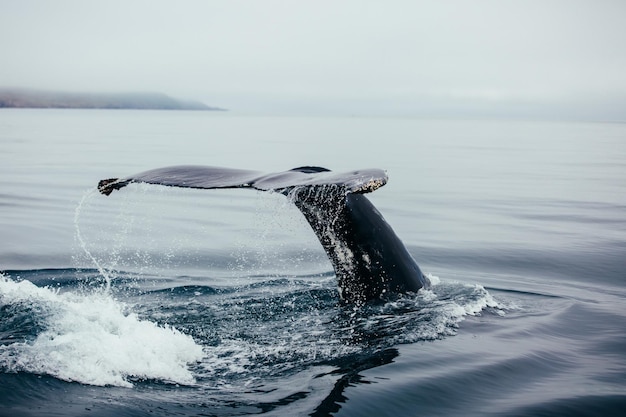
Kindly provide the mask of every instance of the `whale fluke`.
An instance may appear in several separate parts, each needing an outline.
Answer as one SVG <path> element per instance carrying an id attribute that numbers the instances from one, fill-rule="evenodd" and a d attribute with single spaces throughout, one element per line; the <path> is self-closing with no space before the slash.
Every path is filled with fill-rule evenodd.
<path id="1" fill-rule="evenodd" d="M 210 189 L 243 188 L 251 188 L 263 191 L 274 191 L 281 192 L 303 186 L 320 186 L 324 185 L 341 187 L 348 193 L 362 193 L 371 192 L 387 183 L 387 174 L 381 169 L 368 169 L 337 174 L 325 168 L 308 166 L 295 168 L 284 172 L 265 174 L 255 171 L 203 166 L 173 166 L 146 171 L 121 179 L 116 178 L 101 180 L 98 185 L 99 191 L 103 194 L 108 195 L 114 190 L 122 188 L 130 183 L 137 182 L 185 188 Z"/>
<path id="2" fill-rule="evenodd" d="M 388 178 L 384 170 L 368 169 L 337 173 L 321 167 L 305 166 L 282 172 L 266 174 L 255 171 L 202 166 L 174 166 L 147 171 L 121 179 L 113 178 L 99 181 L 98 188 L 102 194 L 109 195 L 131 183 L 139 182 L 177 187 L 204 189 L 249 188 L 264 191 L 275 191 L 287 196 L 300 210 L 314 231 L 333 265 L 337 277 L 340 299 L 361 305 L 370 300 L 387 299 L 394 294 L 418 291 L 429 283 L 401 241 L 379 212 L 363 194 L 371 192 L 386 184 Z"/>

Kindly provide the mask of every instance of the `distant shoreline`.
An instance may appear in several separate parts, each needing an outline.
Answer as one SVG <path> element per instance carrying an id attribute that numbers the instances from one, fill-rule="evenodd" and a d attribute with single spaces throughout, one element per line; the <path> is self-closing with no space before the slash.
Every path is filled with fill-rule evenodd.
<path id="1" fill-rule="evenodd" d="M 221 108 L 208 106 L 198 101 L 188 101 L 175 99 L 162 93 L 82 93 L 58 92 L 28 89 L 10 88 L 0 88 L 0 108 L 62 109 L 130 109 L 153 110 L 185 110 L 208 111 L 226 111 Z"/>

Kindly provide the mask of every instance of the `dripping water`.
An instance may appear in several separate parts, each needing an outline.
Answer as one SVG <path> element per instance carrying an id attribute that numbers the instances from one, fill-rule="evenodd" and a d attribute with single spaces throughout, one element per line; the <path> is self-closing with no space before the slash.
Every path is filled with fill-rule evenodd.
<path id="1" fill-rule="evenodd" d="M 106 293 L 110 293 L 111 283 L 111 276 L 108 270 L 102 266 L 98 259 L 93 255 L 87 246 L 87 244 L 81 233 L 80 226 L 80 218 L 85 202 L 96 194 L 98 188 L 93 188 L 84 192 L 83 195 L 74 212 L 74 220 L 75 236 L 81 248 L 87 256 L 93 263 L 96 267 L 98 271 L 105 280 L 105 285 L 104 289 Z"/>

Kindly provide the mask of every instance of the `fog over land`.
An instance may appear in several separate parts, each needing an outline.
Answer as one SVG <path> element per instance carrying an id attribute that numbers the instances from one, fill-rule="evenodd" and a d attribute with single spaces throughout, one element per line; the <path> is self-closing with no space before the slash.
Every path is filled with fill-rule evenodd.
<path id="1" fill-rule="evenodd" d="M 20 87 L 69 92 L 121 92 L 154 91 L 243 113 L 322 115 L 529 118 L 581 120 L 626 120 L 626 24 L 626 2 L 621 0 L 581 1 L 577 0 L 449 1 L 290 1 L 268 0 L 255 2 L 235 0 L 168 2 L 163 0 L 90 2 L 65 0 L 51 2 L 31 0 L 0 0 L 0 87 Z"/>
<path id="2" fill-rule="evenodd" d="M 161 110 L 224 110 L 218 108 L 210 107 L 200 102 L 194 101 L 181 101 L 161 93 L 89 93 L 65 92 L 12 88 L 0 88 L 0 108 L 53 108 L 76 109 L 138 109 Z"/>

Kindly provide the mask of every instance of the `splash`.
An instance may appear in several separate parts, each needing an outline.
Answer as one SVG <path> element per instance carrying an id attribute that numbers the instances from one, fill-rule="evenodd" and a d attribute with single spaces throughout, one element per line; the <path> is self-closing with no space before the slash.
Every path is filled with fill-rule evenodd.
<path id="1" fill-rule="evenodd" d="M 170 314 L 167 319 L 180 324 L 192 320 L 197 327 L 194 333 L 205 347 L 205 358 L 196 370 L 198 377 L 213 387 L 227 387 L 275 378 L 279 379 L 311 367 L 339 363 L 354 357 L 367 356 L 398 345 L 437 340 L 455 335 L 461 323 L 469 317 L 485 314 L 504 314 L 499 303 L 482 286 L 453 282 L 441 283 L 437 277 L 428 275 L 433 284 L 430 289 L 403 296 L 383 304 L 372 303 L 362 306 L 338 307 L 334 277 L 323 281 L 278 280 L 259 285 L 251 285 L 227 292 L 201 294 L 198 288 L 169 292 Z M 145 296 L 141 301 L 146 305 L 159 302 L 159 297 Z"/>
<path id="2" fill-rule="evenodd" d="M 99 272 L 105 279 L 105 292 L 110 292 L 111 282 L 112 281 L 110 273 L 101 264 L 88 248 L 86 242 L 82 236 L 79 224 L 80 216 L 84 205 L 88 198 L 91 198 L 97 191 L 96 187 L 85 192 L 75 210 L 74 217 L 75 236 L 80 246 L 84 252 L 96 267 Z"/>
<path id="3" fill-rule="evenodd" d="M 11 324 L 6 328 L 0 349 L 0 372 L 24 372 L 50 375 L 62 380 L 102 386 L 108 385 L 130 387 L 136 380 L 152 380 L 187 385 L 195 383 L 195 377 L 187 366 L 201 360 L 204 355 L 202 347 L 194 342 L 193 338 L 168 325 L 159 325 L 151 321 L 141 319 L 123 303 L 113 298 L 111 292 L 112 274 L 92 252 L 81 232 L 80 223 L 81 214 L 88 201 L 96 192 L 95 188 L 85 192 L 75 210 L 74 217 L 75 237 L 82 250 L 96 267 L 105 284 L 94 291 L 61 291 L 47 287 L 39 287 L 27 280 L 14 280 L 0 274 L 0 308 L 2 321 Z"/>
<path id="4" fill-rule="evenodd" d="M 130 387 L 133 380 L 154 380 L 187 385 L 195 383 L 194 377 L 188 368 L 189 364 L 200 361 L 203 356 L 202 347 L 196 344 L 192 338 L 171 327 L 158 325 L 138 318 L 135 314 L 126 312 L 126 306 L 105 294 L 99 293 L 80 295 L 70 292 L 63 293 L 49 288 L 40 288 L 28 281 L 17 282 L 0 274 L 0 305 L 3 309 L 3 316 L 10 310 L 9 317 L 2 317 L 14 321 L 22 319 L 22 323 L 13 323 L 14 328 L 31 326 L 31 334 L 0 346 L 0 371 L 5 372 L 25 372 L 51 375 L 63 380 L 102 386 L 108 385 Z M 33 327 L 32 322 L 37 322 L 38 326 Z"/>

